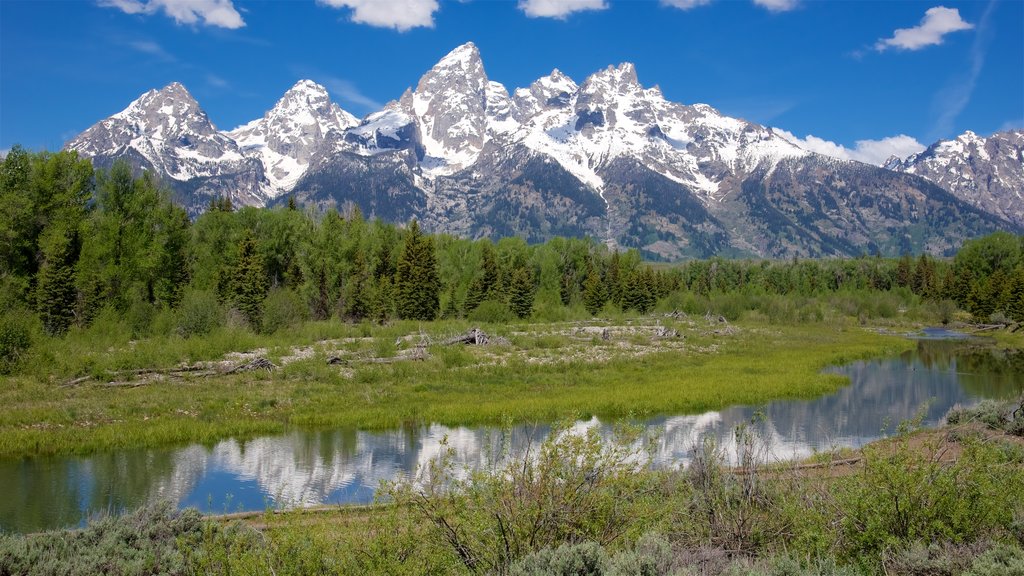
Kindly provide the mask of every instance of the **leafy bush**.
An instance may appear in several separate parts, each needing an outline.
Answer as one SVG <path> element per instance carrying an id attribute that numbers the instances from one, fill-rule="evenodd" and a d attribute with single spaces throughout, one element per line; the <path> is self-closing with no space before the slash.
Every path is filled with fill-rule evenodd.
<path id="1" fill-rule="evenodd" d="M 1024 549 L 1017 546 L 998 544 L 979 556 L 971 565 L 965 576 L 1024 576 Z"/>
<path id="2" fill-rule="evenodd" d="M 284 328 L 293 327 L 304 319 L 305 307 L 298 295 L 292 290 L 280 288 L 274 288 L 270 292 L 263 303 L 262 332 L 270 334 Z"/>
<path id="3" fill-rule="evenodd" d="M 1006 474 L 1000 464 L 1001 456 L 998 448 L 969 439 L 965 440 L 960 458 L 952 463 L 941 461 L 943 450 L 937 443 L 911 447 L 906 436 L 901 436 L 891 445 L 870 445 L 863 450 L 863 467 L 858 474 L 845 479 L 837 494 L 837 503 L 844 512 L 840 532 L 842 546 L 851 557 L 877 554 L 883 550 L 916 541 L 975 541 L 988 535 L 1008 530 L 1013 520 L 1013 513 L 1024 491 L 1024 479 L 1018 474 Z"/>
<path id="4" fill-rule="evenodd" d="M 185 293 L 177 311 L 176 332 L 185 338 L 207 334 L 217 327 L 224 323 L 224 312 L 215 295 L 212 291 L 198 290 L 192 290 Z"/>
<path id="5" fill-rule="evenodd" d="M 563 544 L 556 549 L 546 548 L 531 554 L 514 564 L 509 573 L 512 576 L 602 576 L 607 573 L 607 567 L 609 562 L 607 552 L 598 544 L 594 542 L 585 542 L 580 544 Z"/>
<path id="6" fill-rule="evenodd" d="M 201 515 L 193 509 L 178 512 L 167 502 L 142 508 L 126 517 L 107 517 L 80 531 L 55 531 L 33 536 L 0 536 L 0 574 L 90 576 L 95 574 L 124 575 L 186 574 L 188 567 L 182 548 L 202 537 L 203 523 Z"/>
<path id="7" fill-rule="evenodd" d="M 513 321 L 515 317 L 510 308 L 505 303 L 492 300 L 487 300 L 482 303 L 468 315 L 468 320 L 473 322 L 490 323 L 505 323 Z"/>
<path id="8" fill-rule="evenodd" d="M 13 371 L 32 344 L 33 336 L 33 319 L 31 314 L 24 310 L 14 310 L 3 315 L 0 319 L 0 374 L 7 374 Z"/>
<path id="9" fill-rule="evenodd" d="M 555 430 L 539 448 L 508 458 L 498 455 L 497 462 L 505 462 L 493 469 L 469 472 L 454 469 L 452 448 L 443 449 L 441 456 L 416 476 L 387 487 L 383 494 L 413 514 L 409 521 L 412 525 L 428 524 L 432 529 L 421 543 L 432 556 L 447 552 L 471 572 L 504 573 L 521 558 L 527 563 L 519 570 L 556 569 L 569 566 L 595 567 L 604 565 L 594 559 L 601 555 L 591 546 L 553 551 L 564 544 L 592 541 L 605 546 L 650 523 L 666 512 L 664 496 L 659 490 L 660 474 L 643 471 L 644 458 L 634 446 L 636 430 L 622 430 L 614 441 L 603 442 L 595 429 L 582 433 L 563 428 Z M 528 562 L 526 556 L 551 548 Z"/>

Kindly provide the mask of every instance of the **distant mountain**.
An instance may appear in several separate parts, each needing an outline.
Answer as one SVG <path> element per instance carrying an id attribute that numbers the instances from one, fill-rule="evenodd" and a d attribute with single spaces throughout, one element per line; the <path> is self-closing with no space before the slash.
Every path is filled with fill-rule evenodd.
<path id="1" fill-rule="evenodd" d="M 1016 130 L 997 133 L 987 138 L 981 137 L 969 131 L 952 140 L 937 142 L 923 152 L 904 159 L 892 158 L 885 164 L 887 168 L 925 177 L 973 206 L 997 215 L 1020 226 L 1024 226 L 1024 131 Z"/>
<path id="2" fill-rule="evenodd" d="M 720 254 L 778 257 L 848 255 L 878 251 L 887 254 L 923 250 L 948 254 L 966 238 L 998 229 L 1017 229 L 1006 220 L 1020 212 L 987 213 L 988 206 L 950 195 L 943 181 L 885 169 L 818 155 L 802 149 L 771 129 L 727 116 L 704 104 L 684 105 L 667 101 L 658 88 L 643 88 L 631 63 L 599 71 L 578 84 L 557 70 L 526 87 L 511 91 L 487 77 L 478 49 L 469 42 L 444 57 L 401 97 L 359 121 L 330 101 L 326 89 L 308 80 L 299 81 L 264 117 L 227 132 L 218 132 L 186 90 L 178 84 L 145 94 L 122 112 L 90 128 L 66 145 L 103 165 L 122 157 L 163 177 L 193 214 L 203 210 L 214 196 L 230 196 L 236 204 L 263 206 L 293 195 L 300 203 L 320 208 L 355 203 L 367 214 L 398 222 L 418 218 L 427 229 L 474 237 L 518 235 L 535 242 L 557 235 L 589 235 L 615 246 L 640 248 L 650 257 L 669 259 Z"/>

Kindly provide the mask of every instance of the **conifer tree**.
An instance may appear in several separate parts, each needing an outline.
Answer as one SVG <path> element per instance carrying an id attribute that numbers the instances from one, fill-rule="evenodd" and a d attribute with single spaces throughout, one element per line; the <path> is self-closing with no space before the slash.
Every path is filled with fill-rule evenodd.
<path id="1" fill-rule="evenodd" d="M 644 270 L 636 269 L 628 277 L 623 292 L 623 302 L 622 306 L 624 310 L 634 310 L 642 314 L 646 314 L 653 308 L 654 300 L 654 296 L 651 291 L 647 274 Z"/>
<path id="2" fill-rule="evenodd" d="M 532 313 L 535 293 L 535 288 L 533 275 L 530 269 L 526 267 L 520 267 L 513 273 L 510 284 L 509 291 L 509 307 L 516 316 L 521 319 L 529 317 Z"/>
<path id="3" fill-rule="evenodd" d="M 417 222 L 413 219 L 396 267 L 395 286 L 395 302 L 399 318 L 431 321 L 437 317 L 439 310 L 439 299 L 440 283 L 437 270 L 437 262 L 432 239 L 422 234 Z"/>
<path id="4" fill-rule="evenodd" d="M 1007 313 L 1010 318 L 1018 322 L 1024 322 L 1024 264 L 1016 268 L 1009 284 L 1007 303 Z"/>
<path id="5" fill-rule="evenodd" d="M 603 307 L 607 299 L 607 294 L 604 282 L 596 267 L 591 267 L 590 271 L 586 279 L 584 286 L 583 298 L 584 306 L 591 315 L 596 315 Z"/>
<path id="6" fill-rule="evenodd" d="M 609 261 L 606 279 L 606 292 L 608 300 L 617 306 L 622 307 L 622 278 L 620 257 L 618 251 L 614 251 Z"/>
<path id="7" fill-rule="evenodd" d="M 269 284 L 265 272 L 263 260 L 257 248 L 256 242 L 251 234 L 247 234 L 240 244 L 238 261 L 235 266 L 232 274 L 229 292 L 231 301 L 243 315 L 253 330 L 258 329 L 262 317 L 263 303 L 269 291 Z"/>
<path id="8" fill-rule="evenodd" d="M 901 258 L 898 263 L 896 271 L 895 284 L 899 287 L 909 287 L 912 282 L 912 263 L 910 255 L 905 253 Z"/>
<path id="9" fill-rule="evenodd" d="M 345 287 L 345 315 L 354 320 L 361 320 L 370 316 L 373 311 L 373 298 L 370 292 L 371 288 L 370 271 L 366 261 L 365 253 L 361 246 L 356 248 L 353 259 L 351 272 L 348 282 Z"/>
<path id="10" fill-rule="evenodd" d="M 43 262 L 38 274 L 36 292 L 36 308 L 45 329 L 50 335 L 58 335 L 64 333 L 73 321 L 77 294 L 75 283 L 73 238 L 63 230 L 53 230 L 44 240 L 42 244 Z"/>
<path id="11" fill-rule="evenodd" d="M 482 245 L 481 254 L 480 272 L 470 283 L 465 302 L 465 309 L 467 313 L 476 309 L 486 299 L 498 299 L 499 269 L 493 248 L 490 242 L 485 240 Z"/>

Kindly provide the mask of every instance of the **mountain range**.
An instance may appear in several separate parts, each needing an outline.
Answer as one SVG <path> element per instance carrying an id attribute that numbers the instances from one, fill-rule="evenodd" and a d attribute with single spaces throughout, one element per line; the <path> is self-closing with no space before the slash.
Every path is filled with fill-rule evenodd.
<path id="1" fill-rule="evenodd" d="M 649 258 L 669 260 L 716 255 L 776 257 L 915 253 L 950 254 L 967 238 L 997 230 L 1019 231 L 1024 223 L 1024 132 L 1003 132 L 984 139 L 970 132 L 906 159 L 892 158 L 883 168 L 808 152 L 771 128 L 727 116 L 705 104 L 684 105 L 666 100 L 658 88 L 641 86 L 634 65 L 626 63 L 596 72 L 579 84 L 558 70 L 515 91 L 488 79 L 477 47 L 469 42 L 450 52 L 399 98 L 360 120 L 338 107 L 323 87 L 306 79 L 297 83 L 262 117 L 230 131 L 219 131 L 183 85 L 176 83 L 142 95 L 121 112 L 90 127 L 65 145 L 104 167 L 121 158 L 160 176 L 192 215 L 200 213 L 217 197 L 230 197 L 235 205 L 267 206 L 292 196 L 299 204 L 316 209 L 357 204 L 365 215 L 402 223 L 416 217 L 426 229 L 471 237 L 520 236 L 536 242 L 558 235 L 595 237 L 613 247 L 638 248 Z"/>

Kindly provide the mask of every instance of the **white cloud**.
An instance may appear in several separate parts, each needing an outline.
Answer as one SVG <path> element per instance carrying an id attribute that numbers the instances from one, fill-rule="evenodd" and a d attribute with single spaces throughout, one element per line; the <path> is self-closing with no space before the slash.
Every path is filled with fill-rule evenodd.
<path id="1" fill-rule="evenodd" d="M 98 0 L 98 4 L 103 7 L 117 8 L 128 14 L 143 14 L 150 15 L 162 11 L 175 20 L 178 24 L 195 24 L 200 23 L 210 26 L 235 29 L 245 26 L 245 22 L 230 0 Z"/>
<path id="2" fill-rule="evenodd" d="M 875 49 L 880 52 L 892 47 L 907 50 L 918 50 L 928 46 L 941 44 L 945 35 L 953 32 L 972 29 L 973 25 L 961 19 L 958 9 L 953 9 L 939 6 L 928 9 L 920 24 L 914 28 L 897 29 L 891 38 L 881 39 L 875 44 Z"/>
<path id="3" fill-rule="evenodd" d="M 799 4 L 799 0 L 753 0 L 754 4 L 773 12 L 783 12 L 793 10 L 797 8 Z"/>
<path id="4" fill-rule="evenodd" d="M 383 108 L 383 104 L 361 93 L 353 83 L 345 79 L 329 76 L 319 76 L 318 78 L 329 91 L 345 103 L 351 103 L 365 108 L 370 111 L 375 111 Z"/>
<path id="5" fill-rule="evenodd" d="M 603 0 L 519 0 L 518 6 L 528 17 L 546 17 L 560 19 L 565 19 L 572 13 L 576 12 L 594 10 L 605 10 L 609 5 Z"/>
<path id="6" fill-rule="evenodd" d="M 668 6 L 684 10 L 692 9 L 701 6 L 709 5 L 713 0 L 661 0 L 661 5 Z"/>
<path id="7" fill-rule="evenodd" d="M 401 32 L 407 31 L 413 28 L 422 27 L 432 28 L 434 24 L 433 15 L 439 8 L 438 0 L 318 0 L 319 3 L 336 8 L 350 8 L 352 12 L 352 21 L 357 23 L 386 28 L 393 28 Z"/>
<path id="8" fill-rule="evenodd" d="M 137 40 L 135 41 L 129 41 L 127 45 L 137 51 L 157 57 L 164 60 L 174 62 L 176 59 L 161 46 L 155 42 L 148 40 Z"/>
<path id="9" fill-rule="evenodd" d="M 774 132 L 806 150 L 845 160 L 852 160 L 880 166 L 893 155 L 903 158 L 923 151 L 926 147 L 919 142 L 913 137 L 901 134 L 876 140 L 858 140 L 852 149 L 836 143 L 811 135 L 801 139 L 790 132 L 777 128 L 772 128 Z"/>
<path id="10" fill-rule="evenodd" d="M 209 85 L 216 88 L 226 88 L 230 86 L 229 82 L 223 78 L 215 74 L 211 73 L 206 73 L 206 80 Z"/>
<path id="11" fill-rule="evenodd" d="M 986 59 L 987 51 L 993 35 L 990 24 L 996 3 L 990 0 L 981 18 L 970 52 L 970 68 L 964 72 L 953 76 L 943 88 L 935 94 L 932 106 L 936 119 L 930 136 L 934 139 L 949 137 L 953 132 L 956 119 L 969 103 Z"/>

